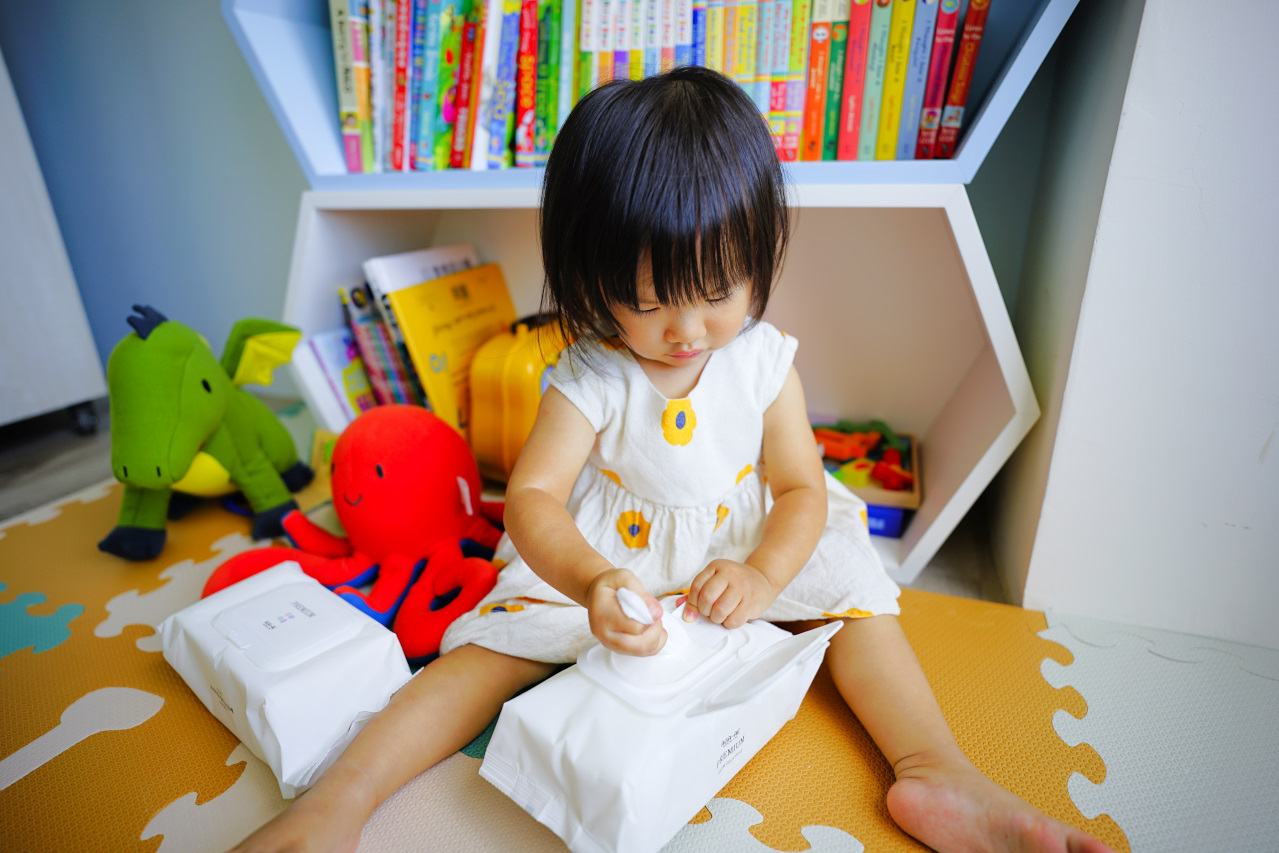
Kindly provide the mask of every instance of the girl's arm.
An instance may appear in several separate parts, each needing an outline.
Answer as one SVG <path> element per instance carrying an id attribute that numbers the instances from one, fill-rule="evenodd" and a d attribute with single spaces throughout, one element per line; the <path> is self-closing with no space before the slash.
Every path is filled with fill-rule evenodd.
<path id="1" fill-rule="evenodd" d="M 803 389 L 797 373 L 792 366 L 778 396 L 764 414 L 763 457 L 774 504 L 765 522 L 761 542 L 743 563 L 715 559 L 692 581 L 689 598 L 699 613 L 731 629 L 761 615 L 810 559 L 825 526 L 827 508 L 824 469 L 808 421 Z"/>
<path id="2" fill-rule="evenodd" d="M 560 392 L 552 386 L 543 396 L 533 428 L 519 456 L 506 490 L 505 528 L 521 558 L 548 584 L 590 610 L 592 632 L 609 648 L 631 654 L 653 654 L 663 645 L 665 633 L 658 622 L 646 627 L 624 615 L 615 600 L 617 586 L 628 586 L 645 598 L 656 621 L 660 619 L 661 607 L 630 572 L 615 568 L 584 539 L 565 504 L 597 438 L 589 420 Z"/>

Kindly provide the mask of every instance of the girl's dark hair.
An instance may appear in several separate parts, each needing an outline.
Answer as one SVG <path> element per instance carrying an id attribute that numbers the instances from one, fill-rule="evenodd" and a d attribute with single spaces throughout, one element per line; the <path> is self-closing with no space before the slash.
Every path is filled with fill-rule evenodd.
<path id="1" fill-rule="evenodd" d="M 730 78 L 702 67 L 683 67 L 641 81 L 611 81 L 585 96 L 575 107 L 557 136 L 545 170 L 539 225 L 545 280 L 542 309 L 557 315 L 562 329 L 576 339 L 616 335 L 612 311 L 618 306 L 636 306 L 637 270 L 642 262 L 649 261 L 656 298 L 663 304 L 683 304 L 720 297 L 746 281 L 751 288 L 750 316 L 758 320 L 765 308 L 789 238 L 790 226 L 783 173 L 768 128 L 752 99 Z"/>

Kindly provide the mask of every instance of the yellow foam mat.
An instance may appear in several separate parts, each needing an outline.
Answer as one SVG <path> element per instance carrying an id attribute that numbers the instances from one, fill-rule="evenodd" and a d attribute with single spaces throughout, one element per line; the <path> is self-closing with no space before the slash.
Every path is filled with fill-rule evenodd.
<path id="1" fill-rule="evenodd" d="M 96 544 L 114 525 L 122 490 L 112 483 L 0 525 L 0 757 L 0 784 L 6 775 L 5 759 L 57 727 L 69 706 L 101 687 L 128 687 L 164 699 L 159 712 L 132 728 L 94 733 L 26 771 L 0 792 L 0 848 L 7 850 L 158 850 L 163 837 L 145 832 L 158 813 L 194 792 L 197 807 L 236 789 L 223 800 L 251 797 L 256 808 L 238 808 L 259 823 L 281 805 L 258 777 L 262 766 L 236 750 L 237 741 L 205 710 L 160 656 L 151 625 L 197 597 L 204 579 L 223 559 L 248 547 L 249 521 L 210 504 L 169 527 L 167 546 L 158 560 L 133 564 L 96 551 Z M 1052 689 L 1039 673 L 1044 657 L 1069 665 L 1072 655 L 1061 646 L 1035 636 L 1047 626 L 1041 612 L 914 591 L 903 593 L 901 621 L 961 745 L 982 771 L 1052 816 L 1085 829 L 1119 850 L 1129 850 L 1123 831 L 1108 816 L 1086 821 L 1068 798 L 1066 780 L 1075 771 L 1100 784 L 1106 769 L 1090 746 L 1067 747 L 1053 730 L 1052 715 L 1060 708 L 1079 718 L 1087 708 L 1074 688 Z M 871 852 L 925 849 L 893 825 L 884 805 L 892 771 L 842 701 L 823 667 L 797 715 L 719 795 L 752 806 L 764 819 L 749 830 L 766 847 L 783 852 L 810 849 L 800 830 L 807 826 L 830 827 L 857 838 Z M 484 815 L 476 815 L 473 850 L 502 849 L 496 837 L 485 839 Z M 712 819 L 705 808 L 694 822 Z"/>

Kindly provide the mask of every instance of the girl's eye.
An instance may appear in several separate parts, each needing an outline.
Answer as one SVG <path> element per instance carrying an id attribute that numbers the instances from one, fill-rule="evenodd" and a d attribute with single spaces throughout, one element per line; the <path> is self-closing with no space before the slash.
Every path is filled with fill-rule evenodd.
<path id="1" fill-rule="evenodd" d="M 655 306 L 651 308 L 641 308 L 637 306 L 630 308 L 631 312 L 638 315 L 646 315 L 654 313 L 659 310 L 659 306 Z"/>

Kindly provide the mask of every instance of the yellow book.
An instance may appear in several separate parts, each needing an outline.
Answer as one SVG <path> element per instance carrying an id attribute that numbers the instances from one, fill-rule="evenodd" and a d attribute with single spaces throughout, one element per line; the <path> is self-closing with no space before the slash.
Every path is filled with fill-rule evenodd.
<path id="1" fill-rule="evenodd" d="M 876 144 L 876 160 L 892 160 L 896 158 L 896 148 L 908 65 L 909 51 L 916 5 L 916 0 L 893 0 L 880 119 Z"/>
<path id="2" fill-rule="evenodd" d="M 470 420 L 470 366 L 476 352 L 490 338 L 509 329 L 517 317 L 500 266 L 490 263 L 391 292 L 387 296 L 433 412 L 466 436 Z"/>

